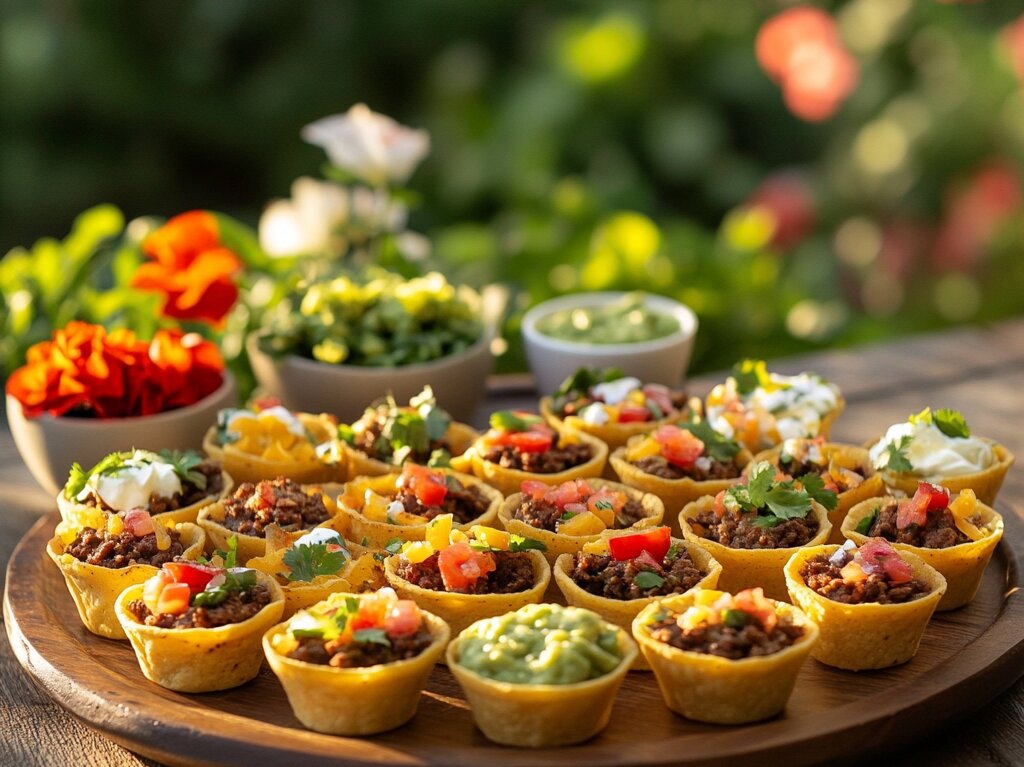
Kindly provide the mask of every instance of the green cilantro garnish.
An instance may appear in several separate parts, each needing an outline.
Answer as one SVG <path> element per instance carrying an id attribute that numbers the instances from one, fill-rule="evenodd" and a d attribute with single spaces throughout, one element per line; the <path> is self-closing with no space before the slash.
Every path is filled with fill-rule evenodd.
<path id="1" fill-rule="evenodd" d="M 188 483 L 200 490 L 205 490 L 207 485 L 207 476 L 195 468 L 203 462 L 203 456 L 193 450 L 164 450 L 158 452 L 160 459 L 171 465 L 181 481 Z"/>
<path id="2" fill-rule="evenodd" d="M 111 473 L 123 466 L 127 458 L 131 456 L 132 452 L 118 452 L 107 455 L 86 473 L 78 463 L 73 464 L 69 474 L 69 478 L 65 488 L 65 497 L 73 499 L 85 488 L 88 480 L 91 476 Z"/>
<path id="3" fill-rule="evenodd" d="M 880 507 L 876 507 L 873 511 L 859 521 L 855 528 L 856 532 L 866 536 L 870 534 L 870 530 L 874 524 L 880 512 Z"/>
<path id="4" fill-rule="evenodd" d="M 624 377 L 624 373 L 621 369 L 616 367 L 604 369 L 581 367 L 563 381 L 559 388 L 555 393 L 556 400 L 560 398 L 568 398 L 576 395 L 588 397 L 590 389 L 598 384 L 614 381 Z"/>
<path id="5" fill-rule="evenodd" d="M 955 438 L 969 438 L 971 434 L 968 426 L 962 414 L 958 411 L 950 409 L 939 409 L 933 413 L 933 421 L 935 425 L 941 432 L 947 436 Z"/>
<path id="6" fill-rule="evenodd" d="M 798 479 L 803 488 L 809 496 L 830 511 L 834 510 L 838 503 L 837 494 L 833 491 L 825 488 L 824 481 L 820 475 L 811 473 L 803 476 Z"/>
<path id="7" fill-rule="evenodd" d="M 887 447 L 888 459 L 886 465 L 887 469 L 894 472 L 909 472 L 913 471 L 913 467 L 906 455 L 906 451 L 913 439 L 912 435 L 903 435 L 895 442 L 891 442 Z"/>
<path id="8" fill-rule="evenodd" d="M 290 571 L 287 577 L 290 582 L 309 582 L 318 576 L 335 574 L 345 565 L 349 557 L 348 552 L 343 548 L 336 551 L 328 551 L 328 543 L 317 543 L 313 544 L 293 546 L 283 554 L 283 561 Z"/>
<path id="9" fill-rule="evenodd" d="M 390 647 L 391 642 L 384 629 L 376 628 L 365 628 L 354 631 L 352 637 L 355 642 L 366 644 L 378 644 Z"/>
<path id="10" fill-rule="evenodd" d="M 546 544 L 540 541 L 512 533 L 510 534 L 509 551 L 516 552 L 516 551 L 537 550 L 542 552 L 547 550 Z"/>
<path id="11" fill-rule="evenodd" d="M 437 448 L 431 452 L 430 456 L 427 462 L 427 466 L 431 468 L 451 468 L 451 455 L 449 451 L 443 448 Z"/>
<path id="12" fill-rule="evenodd" d="M 236 566 L 237 562 L 237 552 L 238 540 L 237 535 L 233 535 L 228 539 L 227 546 L 227 551 L 218 549 L 214 551 L 214 556 L 220 557 L 225 568 L 232 568 Z"/>
<path id="13" fill-rule="evenodd" d="M 132 458 L 137 455 L 140 463 L 160 462 L 169 464 L 182 482 L 187 482 L 201 490 L 206 488 L 207 477 L 195 468 L 204 460 L 199 453 L 191 450 L 183 451 L 164 450 L 159 453 L 141 450 L 116 452 L 106 456 L 87 472 L 77 462 L 72 465 L 64 491 L 65 497 L 72 500 L 86 487 L 91 477 L 112 474 L 128 465 Z"/>
<path id="14" fill-rule="evenodd" d="M 759 517 L 753 523 L 763 527 L 772 527 L 778 524 L 781 520 L 805 517 L 811 508 L 811 497 L 805 489 L 795 489 L 793 480 L 778 482 L 774 480 L 776 468 L 767 462 L 761 462 L 752 466 L 747 483 L 732 486 L 726 492 L 726 506 L 732 505 L 742 511 L 758 513 Z"/>
<path id="15" fill-rule="evenodd" d="M 651 615 L 648 621 L 648 625 L 660 623 L 666 620 L 670 617 L 670 613 L 663 609 L 659 609 Z"/>
<path id="16" fill-rule="evenodd" d="M 737 392 L 742 395 L 749 394 L 769 380 L 766 364 L 764 360 L 745 359 L 735 364 L 732 370 L 732 376 L 735 380 Z"/>
<path id="17" fill-rule="evenodd" d="M 665 583 L 664 579 L 656 573 L 650 570 L 643 570 L 634 577 L 634 582 L 637 587 L 643 590 L 647 590 L 659 587 Z"/>
<path id="18" fill-rule="evenodd" d="M 673 561 L 679 557 L 683 552 L 685 550 L 683 545 L 679 543 L 672 543 L 666 553 L 664 561 L 668 562 Z"/>
<path id="19" fill-rule="evenodd" d="M 192 605 L 198 607 L 214 607 L 223 603 L 232 592 L 247 591 L 256 586 L 257 582 L 256 570 L 244 569 L 237 572 L 226 571 L 224 583 L 216 587 L 207 589 L 194 595 L 192 599 Z"/>
<path id="20" fill-rule="evenodd" d="M 731 462 L 741 449 L 738 443 L 725 437 L 717 432 L 706 420 L 695 420 L 678 423 L 679 427 L 689 431 L 704 443 L 704 455 L 715 461 L 723 463 Z"/>
<path id="21" fill-rule="evenodd" d="M 400 553 L 404 542 L 400 537 L 393 537 L 386 542 L 384 549 L 384 551 L 391 555 Z"/>
<path id="22" fill-rule="evenodd" d="M 730 628 L 741 629 L 749 623 L 751 616 L 743 610 L 730 609 L 723 612 L 722 620 L 723 624 Z"/>
<path id="23" fill-rule="evenodd" d="M 600 499 L 594 503 L 595 508 L 601 510 L 610 510 L 614 509 L 614 504 L 610 500 L 606 499 Z"/>
<path id="24" fill-rule="evenodd" d="M 451 423 L 450 414 L 438 407 L 431 387 L 425 386 L 421 392 L 410 400 L 410 407 L 400 407 L 390 394 L 382 401 L 369 408 L 365 417 L 376 421 L 383 417 L 380 434 L 374 443 L 373 449 L 377 456 L 398 466 L 408 458 L 431 455 L 431 445 L 443 439 Z M 346 426 L 338 431 L 340 438 L 351 443 L 355 438 L 353 427 Z"/>
<path id="25" fill-rule="evenodd" d="M 496 430 L 503 431 L 518 432 L 527 431 L 531 425 L 541 423 L 542 419 L 538 416 L 527 413 L 519 413 L 509 410 L 505 410 L 492 413 L 489 420 L 490 427 Z"/>
<path id="26" fill-rule="evenodd" d="M 573 517 L 577 516 L 577 512 L 567 511 L 562 514 L 560 518 L 561 521 L 567 521 L 572 519 Z"/>
<path id="27" fill-rule="evenodd" d="M 337 428 L 337 437 L 341 440 L 349 444 L 354 444 L 355 440 L 355 431 L 349 424 L 339 424 Z"/>

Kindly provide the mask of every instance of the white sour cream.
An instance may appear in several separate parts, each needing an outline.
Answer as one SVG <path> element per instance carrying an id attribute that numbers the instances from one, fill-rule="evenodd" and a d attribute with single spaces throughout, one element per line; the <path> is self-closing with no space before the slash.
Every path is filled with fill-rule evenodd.
<path id="1" fill-rule="evenodd" d="M 610 418 L 606 409 L 601 403 L 593 403 L 579 410 L 578 417 L 586 424 L 598 426 L 607 424 Z"/>
<path id="2" fill-rule="evenodd" d="M 904 422 L 890 426 L 882 439 L 870 448 L 869 453 L 872 464 L 876 469 L 884 470 L 889 460 L 889 446 L 905 436 L 911 436 L 911 441 L 903 451 L 913 468 L 913 473 L 928 481 L 980 472 L 995 463 L 995 456 L 990 443 L 973 436 L 965 438 L 947 436 L 932 423 L 919 422 L 915 424 Z"/>
<path id="3" fill-rule="evenodd" d="M 642 385 L 641 381 L 634 377 L 624 377 L 613 381 L 597 384 L 591 388 L 591 393 L 594 397 L 602 399 L 607 404 L 612 405 L 616 405 L 624 401 L 631 391 L 641 389 Z"/>
<path id="4" fill-rule="evenodd" d="M 339 545 L 343 545 L 340 534 L 336 531 L 326 528 L 316 528 L 302 536 L 294 542 L 293 547 L 318 545 L 328 543 L 335 543 Z"/>
<path id="5" fill-rule="evenodd" d="M 151 455 L 137 450 L 131 458 L 127 459 L 125 465 L 107 474 L 90 476 L 86 486 L 78 495 L 78 500 L 85 500 L 91 493 L 101 500 L 108 506 L 117 511 L 125 511 L 138 507 L 148 507 L 151 495 L 169 498 L 182 491 L 182 484 L 172 465 L 158 460 L 153 461 Z"/>

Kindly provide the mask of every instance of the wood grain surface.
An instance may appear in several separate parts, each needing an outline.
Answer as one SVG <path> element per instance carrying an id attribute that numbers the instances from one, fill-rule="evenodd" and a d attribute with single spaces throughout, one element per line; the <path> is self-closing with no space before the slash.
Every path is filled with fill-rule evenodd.
<path id="1" fill-rule="evenodd" d="M 868 674 L 840 674 L 845 682 L 813 691 L 806 684 L 799 687 L 786 717 L 764 726 L 775 728 L 760 745 L 777 746 L 774 762 L 797 763 L 814 757 L 815 753 L 794 751 L 785 746 L 792 720 L 816 716 L 870 717 L 872 706 L 890 704 L 884 693 L 895 678 L 907 683 L 908 694 L 925 700 L 911 720 L 899 717 L 866 727 L 838 749 L 856 764 L 871 745 L 895 739 L 916 744 L 886 755 L 886 763 L 940 765 L 1011 765 L 1024 763 L 1024 684 L 1014 682 L 1024 670 L 1024 659 L 1010 658 L 995 670 L 978 660 L 986 639 L 971 640 L 998 615 L 999 570 L 989 569 L 982 601 L 939 621 L 952 621 L 942 637 L 929 628 L 922 654 L 956 656 L 958 672 L 994 672 L 981 687 L 962 688 L 952 697 L 931 694 L 943 686 L 935 671 L 917 674 L 918 660 L 900 669 Z M 1024 453 L 1024 438 L 1019 434 L 1024 386 L 1024 322 L 1018 321 L 986 330 L 965 330 L 846 352 L 830 352 L 773 364 L 785 373 L 811 368 L 840 383 L 849 405 L 835 432 L 837 438 L 860 443 L 927 404 L 962 409 L 975 432 L 998 439 L 1020 456 Z M 83 727 L 40 692 L 18 666 L 7 644 L 0 644 L 0 764 L 150 764 Z M 466 745 L 458 753 L 497 763 L 479 733 L 474 730 L 446 671 L 437 671 L 420 715 L 435 725 L 411 748 L 392 741 L 398 734 L 364 742 L 329 738 L 323 755 L 356 757 L 367 743 L 386 748 L 392 759 L 414 764 L 423 750 L 442 748 L 454 736 Z M 39 514 L 52 509 L 52 501 L 32 485 L 6 433 L 0 435 L 0 489 L 4 503 L 0 516 L 0 561 L 6 562 L 14 546 Z M 650 683 L 632 682 L 626 691 L 643 711 L 636 719 L 686 738 L 701 728 L 667 713 Z M 228 729 L 239 699 L 249 697 L 249 685 L 234 695 L 180 696 L 148 686 L 160 698 L 189 697 L 192 718 L 214 720 Z M 1019 552 L 1024 489 L 1019 466 L 1009 476 L 998 504 Z M 636 738 L 636 727 L 614 730 L 591 744 L 587 764 L 604 762 Z M 503 379 L 493 393 L 489 407 L 524 404 L 522 381 Z M 79 628 L 83 644 L 105 662 L 117 663 L 124 647 L 88 636 Z M 703 728 L 710 731 L 693 742 L 744 742 L 746 728 Z M 934 733 L 950 712 L 975 707 L 1012 683 L 1013 688 L 976 713 Z M 40 576 L 40 586 L 48 589 L 41 617 L 70 604 L 68 596 Z M 266 672 L 250 687 L 283 700 L 274 678 Z M 506 761 L 551 761 L 520 752 L 504 751 Z M 702 394 L 718 377 L 709 376 L 693 382 L 694 393 Z M 259 705 L 242 709 L 258 718 L 279 717 Z M 296 723 L 282 720 L 270 728 L 276 735 L 291 732 Z M 556 753 L 558 763 L 573 763 L 574 748 Z M 159 722 L 145 722 L 147 735 L 161 733 Z M 851 695 L 867 703 L 850 711 Z M 107 686 L 116 686 L 120 672 L 115 668 Z M 1010 567 L 1011 553 L 1000 559 L 1003 569 Z M 236 751 L 227 761 L 249 761 Z M 815 664 L 804 672 L 814 674 L 823 668 Z M 129 709 L 138 701 L 124 699 L 123 706 Z"/>

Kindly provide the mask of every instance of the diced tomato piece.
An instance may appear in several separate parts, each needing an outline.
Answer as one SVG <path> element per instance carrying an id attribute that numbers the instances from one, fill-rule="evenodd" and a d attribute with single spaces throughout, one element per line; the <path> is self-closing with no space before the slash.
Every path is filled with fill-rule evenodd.
<path id="1" fill-rule="evenodd" d="M 612 490 L 606 487 L 594 493 L 587 498 L 587 504 L 588 510 L 595 511 L 599 504 L 604 503 L 610 504 L 613 513 L 618 513 L 628 501 L 628 497 L 623 492 Z"/>
<path id="2" fill-rule="evenodd" d="M 145 581 L 143 592 L 143 601 L 148 609 L 155 614 L 159 603 L 160 594 L 168 584 L 173 583 L 173 577 L 168 571 L 161 569 L 158 573 Z"/>
<path id="3" fill-rule="evenodd" d="M 735 609 L 748 613 L 762 626 L 766 633 L 770 633 L 778 623 L 778 618 L 773 603 L 765 597 L 761 586 L 750 589 L 746 589 L 736 594 L 733 599 Z"/>
<path id="4" fill-rule="evenodd" d="M 550 485 L 536 480 L 526 480 L 521 483 L 521 491 L 523 495 L 528 496 L 534 500 L 540 500 L 552 489 Z"/>
<path id="5" fill-rule="evenodd" d="M 283 405 L 282 402 L 278 397 L 270 395 L 265 395 L 252 400 L 252 409 L 257 413 L 266 410 Z"/>
<path id="6" fill-rule="evenodd" d="M 672 401 L 671 392 L 668 387 L 658 384 L 648 384 L 643 386 L 642 390 L 647 399 L 653 401 L 664 414 L 668 416 L 676 412 L 676 408 Z"/>
<path id="7" fill-rule="evenodd" d="M 950 500 L 950 494 L 948 490 L 941 486 L 925 482 L 920 482 L 915 495 L 919 494 L 926 495 L 929 501 L 927 510 L 930 511 L 942 510 L 948 507 Z"/>
<path id="8" fill-rule="evenodd" d="M 560 509 L 564 509 L 566 505 L 580 502 L 581 498 L 578 487 L 575 482 L 570 480 L 562 483 L 550 491 L 544 496 L 545 500 Z"/>
<path id="9" fill-rule="evenodd" d="M 897 529 L 902 530 L 913 524 L 922 525 L 926 524 L 927 513 L 931 498 L 930 494 L 918 492 L 912 498 L 899 500 L 896 523 Z"/>
<path id="10" fill-rule="evenodd" d="M 488 552 L 475 551 L 468 543 L 459 543 L 448 547 L 440 552 L 438 556 L 438 566 L 446 590 L 453 591 L 464 589 L 476 583 L 479 579 L 496 568 L 494 557 Z"/>
<path id="11" fill-rule="evenodd" d="M 637 558 L 642 552 L 648 552 L 658 563 L 662 562 L 671 544 L 669 527 L 659 527 L 630 535 L 613 537 L 609 539 L 609 550 L 613 558 L 619 561 L 623 561 Z"/>
<path id="12" fill-rule="evenodd" d="M 553 443 L 553 434 L 549 432 L 547 433 L 537 430 L 531 430 L 524 432 L 514 432 L 509 435 L 509 443 L 523 452 L 528 453 L 542 453 L 550 450 Z"/>
<path id="13" fill-rule="evenodd" d="M 366 628 L 377 628 L 382 626 L 390 609 L 395 603 L 393 591 L 389 598 L 383 594 L 370 594 L 361 598 L 358 612 L 349 618 L 346 628 L 347 631 L 354 631 Z"/>
<path id="14" fill-rule="evenodd" d="M 214 576 L 221 572 L 221 568 L 206 566 L 189 562 L 168 562 L 163 565 L 163 569 L 169 572 L 174 582 L 186 584 L 194 592 L 203 591 Z"/>
<path id="15" fill-rule="evenodd" d="M 620 404 L 618 412 L 618 422 L 622 423 L 643 422 L 651 420 L 651 411 L 644 407 L 627 404 Z"/>
<path id="16" fill-rule="evenodd" d="M 156 606 L 155 614 L 166 614 L 179 615 L 187 611 L 192 591 L 186 583 L 167 583 L 161 591 Z"/>
<path id="17" fill-rule="evenodd" d="M 581 498 L 585 498 L 591 495 L 594 491 L 585 479 L 576 479 L 575 482 Z"/>
<path id="18" fill-rule="evenodd" d="M 663 566 L 662 565 L 663 559 L 657 559 L 650 553 L 646 550 L 643 550 L 635 559 L 635 561 L 638 566 L 645 567 L 650 569 L 657 573 L 664 572 Z"/>
<path id="19" fill-rule="evenodd" d="M 384 619 L 384 628 L 387 634 L 392 637 L 411 636 L 418 631 L 422 620 L 418 605 L 413 600 L 399 600 L 391 605 Z"/>
<path id="20" fill-rule="evenodd" d="M 713 510 L 716 516 L 720 519 L 725 516 L 726 510 L 724 504 L 724 500 L 726 491 L 722 490 L 715 496 Z"/>
<path id="21" fill-rule="evenodd" d="M 887 540 L 878 537 L 870 539 L 859 547 L 855 560 L 869 573 L 884 573 L 889 580 L 895 583 L 901 583 L 909 581 L 913 575 L 911 566 L 903 560 Z"/>
<path id="22" fill-rule="evenodd" d="M 443 503 L 448 491 L 445 475 L 441 472 L 413 464 L 406 463 L 399 481 L 400 486 L 407 487 L 413 491 L 418 501 L 424 506 L 439 506 Z"/>
<path id="23" fill-rule="evenodd" d="M 704 443 L 689 431 L 675 426 L 667 425 L 659 428 L 654 434 L 654 438 L 661 446 L 661 454 L 669 462 L 682 468 L 689 468 L 704 453 Z"/>
<path id="24" fill-rule="evenodd" d="M 126 512 L 123 520 L 125 528 L 136 538 L 142 537 L 154 532 L 154 527 L 151 516 L 147 510 L 142 508 L 133 508 Z"/>

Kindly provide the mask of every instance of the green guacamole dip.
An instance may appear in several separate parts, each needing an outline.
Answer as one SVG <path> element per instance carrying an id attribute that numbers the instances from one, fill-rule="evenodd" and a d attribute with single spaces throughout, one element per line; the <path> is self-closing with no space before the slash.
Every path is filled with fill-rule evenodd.
<path id="1" fill-rule="evenodd" d="M 624 296 L 622 300 L 606 305 L 557 311 L 543 317 L 537 323 L 538 331 L 553 338 L 573 342 L 593 344 L 623 344 L 649 341 L 668 336 L 681 330 L 679 323 L 673 316 L 647 308 L 644 293 L 635 293 Z"/>
<path id="2" fill-rule="evenodd" d="M 570 684 L 585 681 L 609 673 L 619 665 L 623 658 L 616 627 L 603 621 L 598 614 L 584 609 L 553 604 L 531 604 L 511 613 L 477 622 L 460 635 L 459 664 L 480 675 L 497 681 L 524 684 Z"/>

